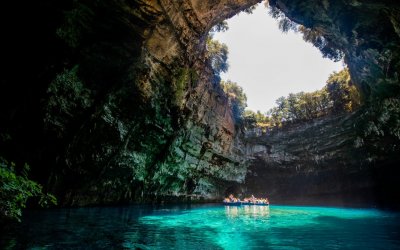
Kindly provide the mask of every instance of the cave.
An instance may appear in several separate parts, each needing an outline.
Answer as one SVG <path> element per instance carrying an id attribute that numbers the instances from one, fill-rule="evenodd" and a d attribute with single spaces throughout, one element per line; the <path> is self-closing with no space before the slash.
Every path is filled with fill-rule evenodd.
<path id="1" fill-rule="evenodd" d="M 320 50 L 332 57 L 342 55 L 349 69 L 352 80 L 362 92 L 364 107 L 349 115 L 333 117 L 256 138 L 244 136 L 236 125 L 228 99 L 218 84 L 212 80 L 212 69 L 205 55 L 205 44 L 209 30 L 218 23 L 262 1 L 259 0 L 185 1 L 160 0 L 156 1 L 48 1 L 44 0 L 37 3 L 29 3 L 22 9 L 15 3 L 7 3 L 8 13 L 24 21 L 11 24 L 3 20 L 5 38 L 1 92 L 0 154 L 2 158 L 15 162 L 16 169 L 22 169 L 25 162 L 30 165 L 30 178 L 41 183 L 46 191 L 55 194 L 61 206 L 81 206 L 105 204 L 164 202 L 173 201 L 215 201 L 224 196 L 227 190 L 268 195 L 278 202 L 301 204 L 370 205 L 394 208 L 400 206 L 398 176 L 400 133 L 399 71 L 400 63 L 400 7 L 395 1 L 312 1 L 269 0 L 269 4 L 283 13 L 287 18 L 318 33 Z"/>

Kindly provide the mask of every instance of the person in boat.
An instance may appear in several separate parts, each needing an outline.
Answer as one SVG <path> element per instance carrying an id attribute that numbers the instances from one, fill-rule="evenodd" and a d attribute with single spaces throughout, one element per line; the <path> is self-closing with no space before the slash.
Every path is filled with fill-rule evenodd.
<path id="1" fill-rule="evenodd" d="M 224 199 L 224 202 L 229 203 L 233 203 L 240 202 L 240 199 L 234 197 L 233 194 L 230 194 L 229 197 Z"/>

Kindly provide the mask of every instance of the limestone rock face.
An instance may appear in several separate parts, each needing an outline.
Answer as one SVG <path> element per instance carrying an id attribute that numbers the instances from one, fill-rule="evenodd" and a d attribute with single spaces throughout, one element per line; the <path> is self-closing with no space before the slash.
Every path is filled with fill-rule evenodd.
<path id="1" fill-rule="evenodd" d="M 267 178 L 286 182 L 297 181 L 301 184 L 310 176 L 338 171 L 346 172 L 348 160 L 355 166 L 360 163 L 358 158 L 352 158 L 351 138 L 355 138 L 366 147 L 370 145 L 395 155 L 400 130 L 398 97 L 399 49 L 399 7 L 394 1 L 296 1 L 269 1 L 290 18 L 308 27 L 316 28 L 335 49 L 343 51 L 353 78 L 368 99 L 372 95 L 380 101 L 378 107 L 362 114 L 370 132 L 359 138 L 352 129 L 352 120 L 344 117 L 323 121 L 318 125 L 301 126 L 267 137 L 253 138 L 251 142 L 242 140 L 240 131 L 234 123 L 228 99 L 217 83 L 212 81 L 212 70 L 205 56 L 205 43 L 208 31 L 216 24 L 255 4 L 261 0 L 188 0 L 74 1 L 66 0 L 54 1 L 42 0 L 26 4 L 27 9 L 10 2 L 5 7 L 9 14 L 23 18 L 24 27 L 11 26 L 5 29 L 7 47 L 3 58 L 8 62 L 2 75 L 0 149 L 3 156 L 20 165 L 27 161 L 31 166 L 33 177 L 45 185 L 46 189 L 56 194 L 63 205 L 84 205 L 132 201 L 139 202 L 162 200 L 173 197 L 197 199 L 219 199 L 226 190 L 246 180 L 250 191 L 252 183 L 265 187 L 261 180 Z M 252 157 L 251 173 L 263 173 L 261 179 L 247 173 L 248 155 Z M 281 186 L 275 193 L 295 190 Z M 364 181 L 370 183 L 368 178 L 353 185 L 362 188 Z M 293 179 L 293 174 L 297 171 L 303 174 Z M 310 187 L 309 194 L 316 190 Z M 372 155 L 366 158 L 378 159 Z M 327 171 L 319 169 L 320 164 Z"/>
<path id="2" fill-rule="evenodd" d="M 400 5 L 395 1 L 386 0 L 380 1 L 333 1 L 329 0 L 316 2 L 312 0 L 302 1 L 274 0 L 269 1 L 270 5 L 279 9 L 292 20 L 314 30 L 314 34 L 320 35 L 324 38 L 315 44 L 326 55 L 331 58 L 335 58 L 339 54 L 344 54 L 344 62 L 348 65 L 352 79 L 366 96 L 375 95 L 379 98 L 399 95 L 399 81 L 398 77 L 399 71 L 399 46 L 400 38 L 398 30 L 400 19 Z M 390 94 L 383 90 L 393 89 Z"/>
<path id="3" fill-rule="evenodd" d="M 98 112 L 91 122 L 84 124 L 73 145 L 69 145 L 66 163 L 71 168 L 78 168 L 87 173 L 78 173 L 72 170 L 71 176 L 80 175 L 89 180 L 78 188 L 67 190 L 66 203 L 81 205 L 94 203 L 113 202 L 120 200 L 148 201 L 168 197 L 178 197 L 196 199 L 200 198 L 212 199 L 220 196 L 220 191 L 226 182 L 238 182 L 243 181 L 246 169 L 242 152 L 236 149 L 237 136 L 230 106 L 227 98 L 219 86 L 211 81 L 211 70 L 204 56 L 207 32 L 213 24 L 252 4 L 232 1 L 226 1 L 217 4 L 199 1 L 164 1 L 137 2 L 136 7 L 127 8 L 128 3 L 123 3 L 121 8 L 133 30 L 140 30 L 139 37 L 142 41 L 141 51 L 134 63 L 128 66 L 126 74 L 132 74 L 132 78 L 124 79 L 123 83 L 107 95 L 106 102 L 97 107 Z M 135 92 L 140 92 L 136 102 L 132 99 Z M 120 105 L 126 105 L 126 112 L 119 111 Z M 76 148 L 81 149 L 83 144 L 85 149 L 77 155 Z M 142 21 L 141 26 L 136 26 L 136 20 Z M 91 139 L 84 136 L 90 134 Z M 117 20 L 122 23 L 127 20 Z M 107 136 L 101 137 L 106 132 Z M 127 73 L 133 69 L 133 73 Z"/>
<path id="4" fill-rule="evenodd" d="M 226 183 L 243 181 L 246 169 L 242 152 L 238 146 L 238 136 L 227 97 L 218 85 L 212 81 L 212 71 L 205 57 L 205 43 L 208 31 L 213 25 L 259 1 L 251 1 L 141 1 L 62 1 L 58 3 L 46 3 L 32 6 L 32 13 L 51 13 L 57 11 L 61 18 L 52 20 L 53 26 L 43 25 L 49 20 L 41 20 L 31 26 L 43 28 L 40 44 L 44 55 L 53 53 L 54 57 L 39 63 L 37 69 L 46 73 L 28 72 L 22 82 L 37 82 L 40 87 L 26 111 L 15 114 L 9 109 L 6 113 L 6 124 L 10 124 L 7 134 L 12 133 L 13 142 L 1 146 L 12 159 L 17 151 L 22 159 L 30 163 L 35 174 L 41 177 L 48 189 L 60 198 L 61 204 L 70 205 L 83 205 L 131 201 L 144 202 L 177 197 L 196 199 L 201 198 L 212 199 L 221 196 Z M 19 79 L 13 79 L 12 68 L 6 81 L 10 86 Z M 23 137 L 19 131 L 14 131 L 11 127 L 23 127 L 28 135 Z M 23 121 L 29 119 L 35 120 L 34 129 Z M 41 154 L 32 153 L 33 144 Z M 8 99 L 18 95 L 18 88 Z M 18 11 L 18 6 L 10 6 L 11 10 Z M 48 44 L 57 44 L 53 51 Z M 40 134 L 42 138 L 34 136 Z"/>
<path id="5" fill-rule="evenodd" d="M 398 204 L 397 197 L 398 183 L 391 176 L 398 176 L 399 172 L 396 166 L 387 163 L 387 159 L 376 160 L 370 155 L 370 149 L 358 144 L 358 132 L 354 127 L 360 123 L 360 115 L 365 111 L 360 111 L 352 114 L 339 115 L 322 118 L 309 122 L 291 125 L 281 129 L 275 129 L 261 135 L 254 135 L 254 133 L 247 133 L 246 140 L 246 152 L 249 158 L 250 164 L 245 182 L 242 187 L 242 192 L 249 193 L 260 196 L 267 196 L 276 203 L 299 204 L 361 205 L 391 205 Z M 399 161 L 398 157 L 391 156 L 391 161 Z"/>
<path id="6" fill-rule="evenodd" d="M 356 165 L 361 165 L 367 159 L 361 159 L 350 157 L 356 147 L 353 143 L 357 137 L 354 128 L 353 130 L 354 121 L 351 116 L 346 115 L 315 119 L 317 120 L 307 123 L 293 124 L 281 129 L 274 129 L 258 136 L 248 135 L 245 140 L 248 141 L 246 153 L 252 158 L 259 158 L 273 165 L 278 165 L 284 168 L 289 167 L 288 164 L 296 166 L 296 170 L 308 171 L 312 172 L 316 169 L 312 166 L 321 164 L 332 163 L 339 165 L 343 165 L 350 164 L 349 160 L 356 161 Z"/>

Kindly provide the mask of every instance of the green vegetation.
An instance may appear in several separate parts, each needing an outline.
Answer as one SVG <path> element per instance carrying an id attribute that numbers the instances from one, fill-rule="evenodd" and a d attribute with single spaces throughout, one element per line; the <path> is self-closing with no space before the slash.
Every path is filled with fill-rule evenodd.
<path id="1" fill-rule="evenodd" d="M 174 100 L 175 98 L 175 105 L 181 108 L 184 101 L 184 95 L 187 88 L 187 85 L 197 80 L 198 76 L 195 70 L 188 68 L 180 68 L 178 71 L 177 76 L 174 78 L 176 79 L 174 82 L 173 88 L 175 95 Z"/>
<path id="2" fill-rule="evenodd" d="M 262 129 L 264 131 L 266 131 L 267 128 L 270 127 L 270 117 L 266 115 L 261 113 L 258 109 L 257 113 L 251 110 L 246 110 L 244 113 L 244 120 L 245 124 L 244 124 L 246 128 L 253 128 L 258 127 Z"/>
<path id="3" fill-rule="evenodd" d="M 218 41 L 212 39 L 212 33 L 207 40 L 207 51 L 206 56 L 210 63 L 213 71 L 214 81 L 218 83 L 226 94 L 230 102 L 230 104 L 234 118 L 237 124 L 242 124 L 244 111 L 247 106 L 247 97 L 240 86 L 235 82 L 229 80 L 225 81 L 221 80 L 220 74 L 227 71 L 229 66 L 227 61 L 229 52 L 226 44 L 223 44 Z M 219 31 L 226 31 L 228 28 L 226 22 L 222 22 L 214 27 L 211 32 Z"/>
<path id="4" fill-rule="evenodd" d="M 54 80 L 50 84 L 47 90 L 47 94 L 49 95 L 48 101 L 45 107 L 45 116 L 44 121 L 47 126 L 55 131 L 60 137 L 69 120 L 77 116 L 92 105 L 93 101 L 91 98 L 91 91 L 85 87 L 78 75 L 79 66 L 76 66 L 69 70 L 64 69 L 64 71 L 58 74 Z"/>
<path id="5" fill-rule="evenodd" d="M 211 28 L 210 32 L 211 34 L 215 32 L 224 32 L 228 30 L 229 29 L 228 22 L 225 20 L 217 24 L 213 27 Z M 242 12 L 249 14 L 252 14 L 256 7 L 257 6 L 253 5 L 243 10 Z"/>
<path id="6" fill-rule="evenodd" d="M 294 123 L 311 120 L 331 114 L 336 114 L 344 112 L 351 112 L 356 109 L 361 105 L 361 97 L 360 93 L 351 80 L 349 71 L 347 68 L 337 73 L 331 74 L 328 79 L 326 85 L 323 89 L 308 93 L 303 92 L 297 93 L 291 93 L 286 97 L 281 97 L 276 100 L 276 107 L 269 110 L 265 115 L 260 112 L 245 111 L 247 104 L 247 98 L 241 87 L 236 83 L 229 80 L 225 82 L 221 80 L 220 73 L 227 71 L 229 66 L 227 62 L 228 56 L 228 49 L 226 45 L 212 39 L 212 32 L 223 32 L 228 30 L 227 22 L 225 21 L 218 24 L 212 29 L 207 41 L 207 52 L 206 57 L 210 62 L 213 72 L 215 81 L 220 82 L 221 87 L 227 95 L 231 103 L 234 117 L 237 123 L 243 122 L 247 128 L 257 127 L 261 128 L 265 131 L 268 127 L 279 127 L 289 123 Z M 324 57 L 337 61 L 342 59 L 343 53 L 333 44 L 323 37 L 321 33 L 314 29 L 310 29 L 300 25 L 287 18 L 284 13 L 272 5 L 270 11 L 270 15 L 279 21 L 279 28 L 284 32 L 291 30 L 302 33 L 305 41 L 310 42 L 321 51 Z M 249 14 L 255 8 L 251 8 Z"/>
<path id="7" fill-rule="evenodd" d="M 350 76 L 348 69 L 345 69 L 337 73 L 331 74 L 327 82 L 326 88 L 330 98 L 332 102 L 332 112 L 337 113 L 348 111 L 350 112 L 358 108 L 361 104 L 361 98 L 360 93 L 352 82 Z"/>
<path id="8" fill-rule="evenodd" d="M 226 20 L 213 27 L 207 41 L 207 58 L 210 62 L 212 67 L 215 81 L 220 82 L 221 87 L 227 95 L 231 103 L 233 113 L 236 123 L 243 123 L 246 127 L 251 128 L 258 127 L 265 131 L 270 127 L 279 127 L 286 124 L 307 121 L 331 114 L 337 114 L 345 112 L 351 112 L 361 106 L 361 97 L 360 93 L 351 80 L 349 71 L 347 68 L 337 73 L 330 74 L 325 86 L 320 90 L 308 93 L 303 92 L 297 93 L 291 93 L 286 97 L 281 97 L 276 100 L 276 106 L 263 115 L 260 111 L 255 112 L 251 111 L 245 111 L 247 104 L 247 98 L 241 87 L 236 83 L 229 80 L 225 82 L 221 80 L 220 73 L 227 71 L 229 66 L 227 62 L 228 56 L 228 49 L 226 45 L 212 39 L 212 32 L 223 32 L 229 29 Z M 328 41 L 318 30 L 305 27 L 294 22 L 285 16 L 283 12 L 274 6 L 270 6 L 270 15 L 279 21 L 279 28 L 284 32 L 291 30 L 295 32 L 301 32 L 305 41 L 311 43 L 320 50 L 323 56 L 335 61 L 340 61 L 343 57 L 343 53 L 333 44 Z M 255 8 L 251 8 L 248 13 L 250 13 Z"/>
<path id="9" fill-rule="evenodd" d="M 56 205 L 57 203 L 56 199 L 53 195 L 44 193 L 41 185 L 34 181 L 28 179 L 28 173 L 30 169 L 29 165 L 25 164 L 19 174 L 17 174 L 15 163 L 6 161 L 6 160 L 0 157 L 0 220 L 8 219 L 20 221 L 22 214 L 22 209 L 26 207 L 27 199 L 34 197 L 38 199 L 38 204 L 43 207 L 46 207 L 51 204 Z"/>
<path id="10" fill-rule="evenodd" d="M 210 31 L 211 34 L 215 32 L 224 32 L 228 30 L 229 28 L 228 24 L 226 20 L 223 21 L 217 24 L 213 27 L 212 28 Z"/>
<path id="11" fill-rule="evenodd" d="M 326 89 L 325 88 L 321 90 L 308 93 L 302 92 L 294 94 L 292 93 L 287 96 L 289 97 L 281 97 L 276 100 L 276 107 L 272 108 L 268 113 L 269 114 L 272 126 L 280 126 L 285 123 L 311 120 L 328 114 L 330 108 L 331 102 L 328 96 Z"/>
<path id="12" fill-rule="evenodd" d="M 58 36 L 66 42 L 69 46 L 73 48 L 77 48 L 81 42 L 84 36 L 90 33 L 91 27 L 95 14 L 92 9 L 85 5 L 74 0 L 74 9 L 65 12 L 65 21 L 63 25 L 59 28 L 58 28 L 56 32 Z"/>
<path id="13" fill-rule="evenodd" d="M 359 92 L 351 80 L 349 71 L 347 68 L 337 73 L 331 74 L 328 79 L 326 85 L 323 89 L 308 93 L 303 92 L 297 93 L 291 93 L 286 97 L 281 97 L 276 100 L 276 107 L 269 110 L 265 115 L 260 112 L 246 111 L 247 103 L 247 98 L 241 87 L 236 83 L 229 80 L 225 82 L 221 80 L 220 73 L 228 71 L 228 49 L 226 45 L 214 40 L 209 36 L 207 43 L 207 55 L 212 67 L 215 81 L 220 82 L 220 85 L 229 98 L 236 123 L 240 124 L 244 123 L 246 127 L 261 127 L 264 131 L 269 127 L 279 127 L 289 123 L 294 123 L 311 120 L 331 114 L 336 114 L 344 112 L 351 112 L 356 109 L 361 105 L 361 97 Z M 271 8 L 271 13 L 274 17 L 280 19 L 280 27 L 285 33 L 290 29 L 302 32 L 305 40 L 311 42 L 321 50 L 326 52 L 325 56 L 338 61 L 342 55 L 329 52 L 324 46 L 331 47 L 318 41 L 325 40 L 321 37 L 318 38 L 318 34 L 308 29 L 301 27 L 287 18 L 279 10 Z M 227 30 L 226 23 L 222 23 L 214 30 L 221 31 Z"/>
<path id="14" fill-rule="evenodd" d="M 302 25 L 300 25 L 286 17 L 286 15 L 274 5 L 269 5 L 268 0 L 266 4 L 270 6 L 269 13 L 273 18 L 277 19 L 279 23 L 279 27 L 282 32 L 286 33 L 291 30 L 295 32 L 299 32 L 302 33 L 304 41 L 311 43 L 322 52 L 323 57 L 328 58 L 336 62 L 341 60 L 345 54 L 340 50 L 338 45 L 332 42 L 332 39 L 326 39 L 322 33 L 316 29 L 312 29 Z"/>
<path id="15" fill-rule="evenodd" d="M 239 123 L 242 121 L 245 108 L 247 107 L 247 97 L 242 88 L 235 82 L 229 80 L 227 81 L 221 81 L 220 85 L 224 91 L 227 95 L 231 103 L 233 115 L 235 119 L 236 122 Z"/>
<path id="16" fill-rule="evenodd" d="M 251 6 L 243 10 L 243 12 L 248 14 L 252 14 L 255 9 L 256 9 L 256 5 L 252 5 L 254 6 Z"/>
<path id="17" fill-rule="evenodd" d="M 227 61 L 228 57 L 228 48 L 226 44 L 221 43 L 217 40 L 213 40 L 212 36 L 207 37 L 207 47 L 206 45 L 207 50 L 206 57 L 207 59 L 210 63 L 212 68 L 215 81 L 218 82 L 221 80 L 220 75 L 223 72 L 227 72 L 229 65 Z"/>
<path id="18" fill-rule="evenodd" d="M 352 82 L 347 68 L 339 72 L 331 74 L 326 85 L 323 89 L 308 93 L 302 92 L 293 94 L 292 92 L 286 97 L 281 97 L 276 100 L 276 106 L 268 111 L 267 114 L 262 114 L 259 110 L 257 113 L 250 111 L 245 111 L 245 123 L 248 128 L 259 127 L 265 129 L 269 127 L 278 127 L 286 124 L 312 120 L 321 117 L 331 114 L 337 114 L 345 112 L 351 112 L 357 109 L 361 104 L 361 98 L 359 92 Z"/>
<path id="19" fill-rule="evenodd" d="M 357 138 L 354 145 L 359 148 L 363 147 L 367 149 L 368 155 L 365 156 L 370 160 L 375 161 L 380 159 L 384 156 L 395 158 L 399 157 L 400 143 L 400 102 L 399 98 L 387 98 L 383 100 L 376 101 L 365 107 L 365 112 L 359 116 L 355 124 L 355 128 L 357 128 Z"/>

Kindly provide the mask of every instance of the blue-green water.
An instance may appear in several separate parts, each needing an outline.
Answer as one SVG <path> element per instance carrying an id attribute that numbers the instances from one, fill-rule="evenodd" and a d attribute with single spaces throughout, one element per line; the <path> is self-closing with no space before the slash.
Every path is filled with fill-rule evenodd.
<path id="1" fill-rule="evenodd" d="M 16 249 L 400 249 L 400 214 L 370 209 L 354 209 L 319 207 L 274 206 L 266 207 L 257 206 L 227 207 L 220 205 L 199 205 L 188 207 L 161 207 L 157 208 L 137 206 L 110 208 L 92 208 L 64 209 L 45 211 L 33 211 L 26 213 L 23 223 L 17 233 L 10 232 L 9 235 L 3 235 L 3 248 L 5 243 Z"/>

